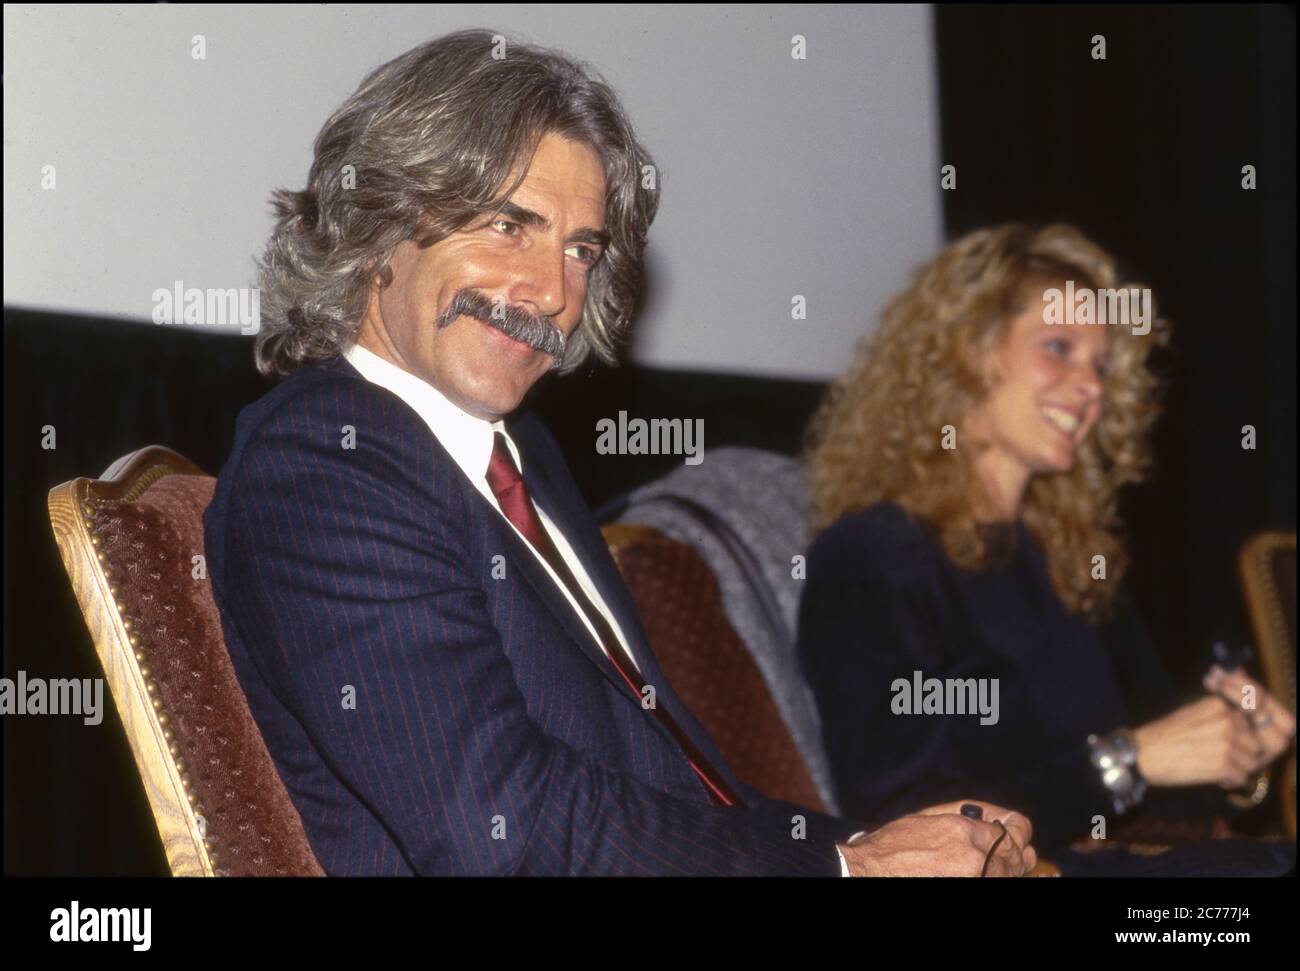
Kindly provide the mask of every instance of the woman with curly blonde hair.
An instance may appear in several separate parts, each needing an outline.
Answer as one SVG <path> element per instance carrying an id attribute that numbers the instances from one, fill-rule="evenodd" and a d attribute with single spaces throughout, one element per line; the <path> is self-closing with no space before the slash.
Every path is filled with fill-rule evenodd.
<path id="1" fill-rule="evenodd" d="M 1022 810 L 1033 820 L 1039 846 L 1059 846 L 1097 831 L 1097 821 L 1148 802 L 1146 787 L 1243 786 L 1288 746 L 1295 725 L 1287 710 L 1241 672 L 1211 669 L 1204 698 L 1177 708 L 1153 652 L 1109 650 L 1097 625 L 1113 613 L 1127 558 L 1117 509 L 1120 487 L 1143 480 L 1150 466 L 1149 435 L 1158 414 L 1158 386 L 1148 356 L 1168 338 L 1145 287 L 1120 279 L 1113 258 L 1073 227 L 1012 224 L 971 232 L 915 271 L 910 286 L 887 303 L 876 331 L 862 341 L 850 370 L 833 383 L 809 430 L 807 456 L 815 530 L 800 609 L 799 656 L 820 708 L 825 744 L 842 813 L 881 821 L 964 792 Z M 1238 704 L 1248 685 L 1258 701 L 1253 711 Z M 1139 710 L 1159 714 L 1129 731 Z"/>

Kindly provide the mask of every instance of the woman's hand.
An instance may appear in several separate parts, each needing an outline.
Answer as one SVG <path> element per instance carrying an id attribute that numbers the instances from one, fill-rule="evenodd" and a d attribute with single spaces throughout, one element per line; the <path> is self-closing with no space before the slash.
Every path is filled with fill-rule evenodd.
<path id="1" fill-rule="evenodd" d="M 1239 670 L 1225 672 L 1216 665 L 1204 678 L 1205 689 L 1222 698 L 1231 705 L 1240 707 L 1260 749 L 1260 756 L 1253 771 L 1258 772 L 1287 750 L 1295 734 L 1296 723 L 1293 715 L 1260 684 Z"/>
<path id="2" fill-rule="evenodd" d="M 1216 668 L 1206 677 L 1206 687 L 1212 694 L 1134 730 L 1138 769 L 1151 786 L 1182 786 L 1214 783 L 1226 789 L 1240 788 L 1287 747 L 1295 729 L 1294 718 L 1259 685 L 1239 673 L 1227 674 Z M 1245 687 L 1253 688 L 1254 710 L 1242 707 L 1251 696 Z"/>

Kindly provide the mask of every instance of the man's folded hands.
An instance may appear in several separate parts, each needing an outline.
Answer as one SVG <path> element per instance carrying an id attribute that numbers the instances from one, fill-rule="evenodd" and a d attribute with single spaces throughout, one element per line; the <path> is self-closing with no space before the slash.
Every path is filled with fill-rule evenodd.
<path id="1" fill-rule="evenodd" d="M 1031 845 L 1032 825 L 1025 816 L 999 806 L 974 800 L 963 800 L 927 808 L 901 818 L 838 847 L 848 864 L 849 876 L 1022 876 L 1037 865 L 1037 854 Z M 972 819 L 960 813 L 964 805 L 978 806 L 983 811 L 983 819 Z"/>

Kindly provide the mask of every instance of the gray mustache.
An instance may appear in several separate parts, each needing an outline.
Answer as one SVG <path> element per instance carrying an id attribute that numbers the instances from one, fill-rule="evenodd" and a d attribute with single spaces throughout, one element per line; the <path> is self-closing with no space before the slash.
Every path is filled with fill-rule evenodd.
<path id="1" fill-rule="evenodd" d="M 450 324 L 457 316 L 464 315 L 472 317 L 496 329 L 511 338 L 552 356 L 558 362 L 564 354 L 566 343 L 564 335 L 549 318 L 532 316 L 518 307 L 506 306 L 503 311 L 504 317 L 493 316 L 493 304 L 483 295 L 473 291 L 461 291 L 456 294 L 447 310 L 436 319 L 439 329 Z"/>

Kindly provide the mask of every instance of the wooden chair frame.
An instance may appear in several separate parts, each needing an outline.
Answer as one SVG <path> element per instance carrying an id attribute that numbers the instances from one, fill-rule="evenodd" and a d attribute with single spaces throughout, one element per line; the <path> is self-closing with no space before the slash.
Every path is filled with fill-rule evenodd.
<path id="1" fill-rule="evenodd" d="M 1238 565 L 1246 603 L 1257 646 L 1257 652 L 1266 688 L 1294 714 L 1296 710 L 1295 646 L 1287 627 L 1281 599 L 1271 567 L 1274 556 L 1280 551 L 1296 552 L 1296 536 L 1294 532 L 1266 531 L 1251 537 L 1242 547 Z M 1296 835 L 1296 754 L 1294 745 L 1281 773 L 1281 809 L 1286 832 L 1293 839 Z"/>
<path id="2" fill-rule="evenodd" d="M 148 670 L 129 619 L 123 617 L 115 598 L 119 587 L 107 571 L 90 527 L 101 503 L 136 500 L 156 481 L 168 475 L 206 476 L 202 470 L 174 451 L 156 445 L 136 450 L 113 463 L 99 480 L 79 477 L 49 490 L 48 508 L 55 541 L 92 638 L 154 816 L 173 876 L 215 876 L 217 862 L 206 837 L 183 760 L 177 754 L 167 715 L 160 711 Z"/>

